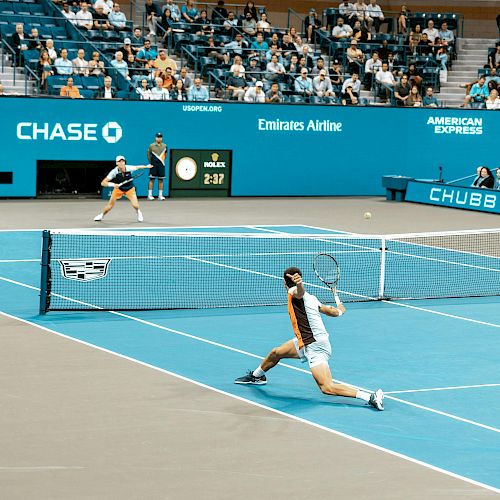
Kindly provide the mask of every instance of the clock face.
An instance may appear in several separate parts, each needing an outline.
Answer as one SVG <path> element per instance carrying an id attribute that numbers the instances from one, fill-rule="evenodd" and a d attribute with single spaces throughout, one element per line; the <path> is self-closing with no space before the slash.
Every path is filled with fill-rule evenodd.
<path id="1" fill-rule="evenodd" d="M 196 175 L 197 171 L 197 165 L 194 159 L 187 157 L 183 157 L 177 161 L 175 168 L 176 173 L 177 177 L 185 181 L 189 181 L 193 179 Z"/>

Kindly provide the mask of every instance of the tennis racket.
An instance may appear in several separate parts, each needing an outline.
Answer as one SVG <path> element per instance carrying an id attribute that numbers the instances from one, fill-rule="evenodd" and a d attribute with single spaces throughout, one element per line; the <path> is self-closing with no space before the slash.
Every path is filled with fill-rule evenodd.
<path id="1" fill-rule="evenodd" d="M 144 171 L 142 170 L 137 173 L 133 174 L 130 178 L 118 184 L 115 184 L 115 187 L 119 187 L 118 188 L 126 184 L 135 180 L 139 177 L 144 174 Z"/>
<path id="2" fill-rule="evenodd" d="M 340 278 L 340 268 L 336 260 L 332 255 L 325 253 L 317 253 L 313 259 L 313 268 L 315 273 L 320 280 L 331 289 L 337 306 L 339 306 L 341 302 L 337 293 L 337 288 Z"/>

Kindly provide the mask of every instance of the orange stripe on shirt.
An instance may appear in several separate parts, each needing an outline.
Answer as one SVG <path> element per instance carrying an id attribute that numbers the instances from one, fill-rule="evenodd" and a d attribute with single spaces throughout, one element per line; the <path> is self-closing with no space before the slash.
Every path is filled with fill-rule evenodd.
<path id="1" fill-rule="evenodd" d="M 298 345 L 299 349 L 303 349 L 304 345 L 300 330 L 298 326 L 298 323 L 294 308 L 292 302 L 293 296 L 290 294 L 288 294 L 288 310 L 290 318 L 292 323 L 292 327 L 295 335 L 298 341 Z"/>

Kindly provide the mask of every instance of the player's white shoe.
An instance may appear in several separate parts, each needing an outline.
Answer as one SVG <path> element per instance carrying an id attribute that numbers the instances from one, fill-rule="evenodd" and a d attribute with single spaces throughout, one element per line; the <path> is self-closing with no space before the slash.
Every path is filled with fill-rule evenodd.
<path id="1" fill-rule="evenodd" d="M 158 198 L 158 200 L 162 201 L 166 199 L 165 198 L 163 195 L 159 195 Z"/>
<path id="2" fill-rule="evenodd" d="M 103 213 L 101 213 L 97 215 L 94 219 L 94 221 L 102 221 L 103 217 Z"/>
<path id="3" fill-rule="evenodd" d="M 369 405 L 374 407 L 375 408 L 380 411 L 384 411 L 384 404 L 383 402 L 384 398 L 384 394 L 382 390 L 378 389 L 377 391 L 372 394 L 371 395 L 369 401 Z"/>
<path id="4" fill-rule="evenodd" d="M 148 195 L 148 198 L 147 199 L 151 201 L 152 200 L 154 200 L 154 197 L 152 195 Z"/>
<path id="5" fill-rule="evenodd" d="M 137 212 L 137 218 L 138 222 L 143 222 L 144 220 L 142 212 L 139 209 Z"/>

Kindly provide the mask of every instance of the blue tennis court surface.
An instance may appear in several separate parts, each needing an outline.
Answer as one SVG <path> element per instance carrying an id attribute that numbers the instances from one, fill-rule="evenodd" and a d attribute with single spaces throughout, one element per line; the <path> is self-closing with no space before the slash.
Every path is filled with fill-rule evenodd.
<path id="1" fill-rule="evenodd" d="M 348 313 L 340 319 L 325 318 L 334 351 L 331 366 L 335 380 L 373 390 L 381 386 L 387 395 L 385 412 L 375 412 L 358 401 L 324 396 L 318 390 L 306 366 L 292 359 L 270 371 L 267 386 L 253 387 L 235 385 L 232 380 L 258 365 L 271 348 L 291 338 L 292 332 L 286 307 L 257 307 L 222 309 L 124 312 L 51 312 L 44 316 L 38 315 L 41 231 L 0 231 L 0 311 L 55 332 L 172 373 L 249 401 L 346 435 L 487 487 L 500 493 L 500 371 L 497 366 L 500 349 L 500 297 L 357 303 L 348 305 Z M 191 231 L 250 233 L 328 234 L 336 232 L 308 226 L 245 226 L 210 228 L 173 228 L 174 232 Z"/>

